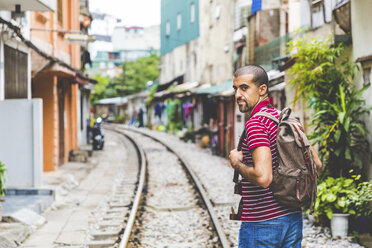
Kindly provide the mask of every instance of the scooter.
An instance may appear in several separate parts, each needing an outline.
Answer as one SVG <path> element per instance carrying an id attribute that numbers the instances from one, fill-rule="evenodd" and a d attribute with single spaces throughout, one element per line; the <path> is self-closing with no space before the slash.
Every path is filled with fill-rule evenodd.
<path id="1" fill-rule="evenodd" d="M 93 146 L 93 150 L 102 150 L 104 146 L 104 136 L 101 130 L 100 124 L 101 126 L 102 119 L 100 116 L 96 121 L 91 131 L 92 132 Z"/>

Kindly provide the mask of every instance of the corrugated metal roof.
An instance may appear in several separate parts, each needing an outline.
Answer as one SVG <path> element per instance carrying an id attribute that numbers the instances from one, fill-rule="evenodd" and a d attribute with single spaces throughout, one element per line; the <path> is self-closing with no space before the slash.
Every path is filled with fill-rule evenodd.
<path id="1" fill-rule="evenodd" d="M 127 101 L 129 100 L 125 97 L 116 97 L 114 98 L 110 98 L 102 99 L 94 103 L 94 104 L 98 105 L 102 105 L 117 104 L 121 104 L 129 102 Z"/>
<path id="2" fill-rule="evenodd" d="M 229 90 L 232 89 L 233 84 L 233 80 L 228 80 L 228 81 L 214 85 L 208 88 L 204 88 L 197 91 L 196 90 L 196 94 L 206 94 L 213 95 L 220 94 Z"/>

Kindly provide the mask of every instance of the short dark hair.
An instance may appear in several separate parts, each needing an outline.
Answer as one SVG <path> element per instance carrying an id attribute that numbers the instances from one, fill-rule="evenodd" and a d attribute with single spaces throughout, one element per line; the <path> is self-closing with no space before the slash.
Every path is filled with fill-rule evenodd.
<path id="1" fill-rule="evenodd" d="M 253 81 L 256 85 L 258 87 L 264 84 L 266 84 L 267 88 L 269 87 L 269 83 L 268 76 L 266 72 L 261 66 L 255 65 L 247 65 L 236 70 L 234 74 L 234 76 L 235 78 L 243 75 L 249 75 L 249 74 L 253 75 Z"/>

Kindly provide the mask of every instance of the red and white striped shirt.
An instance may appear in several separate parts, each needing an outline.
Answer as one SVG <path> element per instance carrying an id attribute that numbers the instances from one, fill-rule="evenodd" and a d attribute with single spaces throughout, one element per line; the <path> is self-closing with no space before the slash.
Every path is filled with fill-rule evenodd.
<path id="1" fill-rule="evenodd" d="M 269 101 L 263 101 L 253 110 L 251 118 L 247 122 L 245 126 L 246 128 L 246 137 L 242 145 L 243 161 L 247 166 L 253 166 L 253 161 L 251 153 L 252 149 L 261 146 L 268 146 L 271 150 L 273 171 L 278 165 L 278 155 L 276 142 L 277 130 L 276 124 L 271 120 L 265 117 L 257 116 L 252 116 L 258 112 L 267 112 L 279 119 L 279 115 L 275 108 L 268 108 Z M 250 222 L 254 222 L 263 221 L 287 215 L 301 211 L 301 209 L 296 209 L 285 207 L 274 200 L 272 192 L 269 188 L 264 188 L 255 185 L 246 179 L 242 178 L 242 187 L 243 209 L 241 221 Z"/>

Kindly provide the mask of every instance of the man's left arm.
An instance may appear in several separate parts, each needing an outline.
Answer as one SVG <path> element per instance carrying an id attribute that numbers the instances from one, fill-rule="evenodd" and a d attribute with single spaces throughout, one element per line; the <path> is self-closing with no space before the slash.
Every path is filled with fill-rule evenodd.
<path id="1" fill-rule="evenodd" d="M 250 181 L 254 184 L 265 188 L 269 187 L 272 181 L 272 157 L 270 147 L 266 146 L 260 146 L 251 150 L 254 166 L 248 166 L 243 163 L 243 153 L 235 149 L 231 151 L 229 156 L 231 165 L 235 169 L 246 179 Z"/>

